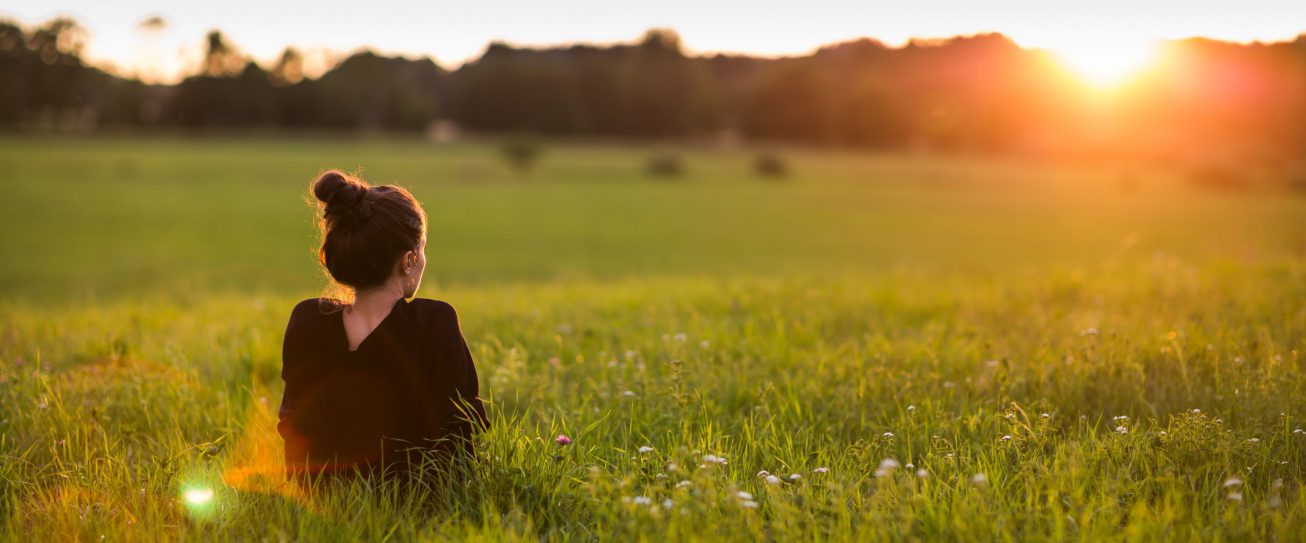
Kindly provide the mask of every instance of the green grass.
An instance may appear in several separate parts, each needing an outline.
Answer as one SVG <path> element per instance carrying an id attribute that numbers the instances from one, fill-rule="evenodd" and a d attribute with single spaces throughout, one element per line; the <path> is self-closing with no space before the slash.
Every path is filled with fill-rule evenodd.
<path id="1" fill-rule="evenodd" d="M 987 159 L 788 151 L 792 178 L 768 183 L 751 177 L 749 153 L 682 149 L 690 173 L 678 181 L 657 181 L 641 173 L 649 148 L 572 144 L 549 147 L 537 171 L 523 178 L 508 171 L 490 146 L 436 147 L 413 141 L 77 139 L 6 139 L 0 149 L 0 538 L 15 540 L 337 540 L 424 539 L 781 540 L 1296 540 L 1306 531 L 1306 434 L 1300 393 L 1306 389 L 1306 198 L 1270 192 L 1216 194 L 1191 190 L 1169 171 Z M 293 302 L 322 291 L 305 188 L 320 168 L 361 166 L 372 181 L 405 183 L 431 214 L 428 277 L 421 294 L 455 303 L 476 359 L 494 426 L 480 438 L 480 460 L 458 485 L 406 494 L 358 485 L 311 500 L 278 483 L 281 444 L 274 431 L 281 332 Z M 184 492 L 213 489 L 210 503 L 189 504 Z M 762 469 L 784 478 L 774 485 L 757 475 Z M 901 466 L 876 473 L 887 458 Z"/>

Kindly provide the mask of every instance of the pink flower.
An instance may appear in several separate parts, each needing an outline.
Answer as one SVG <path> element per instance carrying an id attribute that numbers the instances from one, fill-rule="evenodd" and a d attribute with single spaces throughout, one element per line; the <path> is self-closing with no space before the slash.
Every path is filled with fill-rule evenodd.
<path id="1" fill-rule="evenodd" d="M 572 439 L 564 434 L 559 434 L 555 440 L 559 445 L 568 445 L 572 443 Z"/>

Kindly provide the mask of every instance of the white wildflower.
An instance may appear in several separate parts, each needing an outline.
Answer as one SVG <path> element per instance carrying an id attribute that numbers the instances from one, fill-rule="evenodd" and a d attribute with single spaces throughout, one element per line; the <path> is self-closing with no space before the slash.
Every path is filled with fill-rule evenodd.
<path id="1" fill-rule="evenodd" d="M 828 472 L 828 468 L 824 467 L 818 467 L 813 470 L 813 473 L 818 474 L 824 474 Z"/>
<path id="2" fill-rule="evenodd" d="M 675 485 L 675 488 L 679 489 L 682 488 L 686 488 L 693 485 L 692 484 L 689 480 L 682 480 Z"/>
<path id="3" fill-rule="evenodd" d="M 1123 435 L 1128 434 L 1128 430 L 1126 427 L 1122 426 L 1118 426 L 1114 431 L 1118 433 Z"/>
<path id="4" fill-rule="evenodd" d="M 667 509 L 671 509 L 673 507 L 674 503 L 672 499 L 668 498 L 662 502 L 662 504 L 663 508 Z"/>
<path id="5" fill-rule="evenodd" d="M 757 478 L 761 479 L 771 475 L 768 471 L 764 470 L 762 470 L 757 473 Z"/>
<path id="6" fill-rule="evenodd" d="M 1232 501 L 1242 501 L 1243 495 L 1239 492 L 1230 492 L 1227 496 L 1228 499 Z"/>
<path id="7" fill-rule="evenodd" d="M 782 481 L 780 479 L 774 475 L 768 475 L 764 478 L 767 484 L 778 484 Z"/>
<path id="8" fill-rule="evenodd" d="M 739 504 L 743 507 L 751 509 L 755 509 L 758 507 L 758 503 L 754 501 L 750 500 L 746 500 Z"/>
<path id="9" fill-rule="evenodd" d="M 633 499 L 634 504 L 639 505 L 650 505 L 652 502 L 651 498 L 643 496 L 638 496 Z"/>
<path id="10" fill-rule="evenodd" d="M 916 470 L 915 475 L 919 478 L 926 478 L 930 475 L 929 474 L 927 470 L 923 468 L 921 468 Z"/>
<path id="11" fill-rule="evenodd" d="M 753 495 L 745 491 L 739 491 L 736 493 L 736 497 L 742 500 L 751 500 L 755 497 Z"/>
<path id="12" fill-rule="evenodd" d="M 1222 487 L 1227 488 L 1239 486 L 1243 484 L 1243 482 L 1240 478 L 1236 477 L 1230 477 L 1223 483 Z"/>
<path id="13" fill-rule="evenodd" d="M 649 446 L 642 446 L 637 450 L 641 454 L 646 454 L 654 451 L 655 449 L 653 447 Z"/>
<path id="14" fill-rule="evenodd" d="M 971 477 L 970 481 L 974 484 L 979 485 L 983 485 L 987 483 L 987 476 L 983 473 L 976 473 Z"/>
<path id="15" fill-rule="evenodd" d="M 796 473 L 794 473 L 788 476 L 791 481 L 796 481 L 802 478 L 801 474 Z"/>

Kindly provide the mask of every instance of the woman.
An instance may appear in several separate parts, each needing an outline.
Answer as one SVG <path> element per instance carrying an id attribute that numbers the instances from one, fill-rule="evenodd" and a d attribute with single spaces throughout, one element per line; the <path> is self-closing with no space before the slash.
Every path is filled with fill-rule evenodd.
<path id="1" fill-rule="evenodd" d="M 376 186 L 334 170 L 322 174 L 311 187 L 322 215 L 319 260 L 333 279 L 352 295 L 352 304 L 331 297 L 301 301 L 293 310 L 284 336 L 282 377 L 286 384 L 277 427 L 284 440 L 287 469 L 291 476 L 349 473 L 403 473 L 429 458 L 471 453 L 471 431 L 488 423 L 478 392 L 477 374 L 453 307 L 442 301 L 414 298 L 425 268 L 426 216 L 420 205 L 406 189 L 391 185 Z"/>

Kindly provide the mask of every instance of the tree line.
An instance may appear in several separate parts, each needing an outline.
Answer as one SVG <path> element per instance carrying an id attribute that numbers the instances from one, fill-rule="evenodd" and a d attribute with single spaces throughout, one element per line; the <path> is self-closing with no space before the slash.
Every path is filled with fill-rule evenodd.
<path id="1" fill-rule="evenodd" d="M 219 32 L 210 32 L 197 73 L 174 85 L 150 85 L 89 66 L 82 59 L 83 33 L 71 19 L 56 19 L 30 31 L 0 20 L 0 128 L 81 130 L 125 126 L 146 129 L 266 128 L 421 132 L 437 121 L 451 121 L 468 132 L 648 138 L 722 138 L 864 148 L 911 148 L 1164 156 L 1195 152 L 1299 158 L 1306 149 L 1306 33 L 1289 42 L 1238 44 L 1199 39 L 1170 42 L 1164 62 L 1131 85 L 1109 94 L 1087 89 L 1046 52 L 1022 48 L 1000 33 L 917 41 L 896 48 L 869 38 L 831 45 L 808 55 L 775 59 L 735 55 L 688 56 L 674 31 L 653 29 L 634 43 L 522 49 L 495 42 L 478 58 L 450 72 L 429 59 L 394 58 L 360 50 L 315 79 L 303 76 L 303 56 L 289 47 L 274 65 L 264 67 L 246 57 Z"/>

